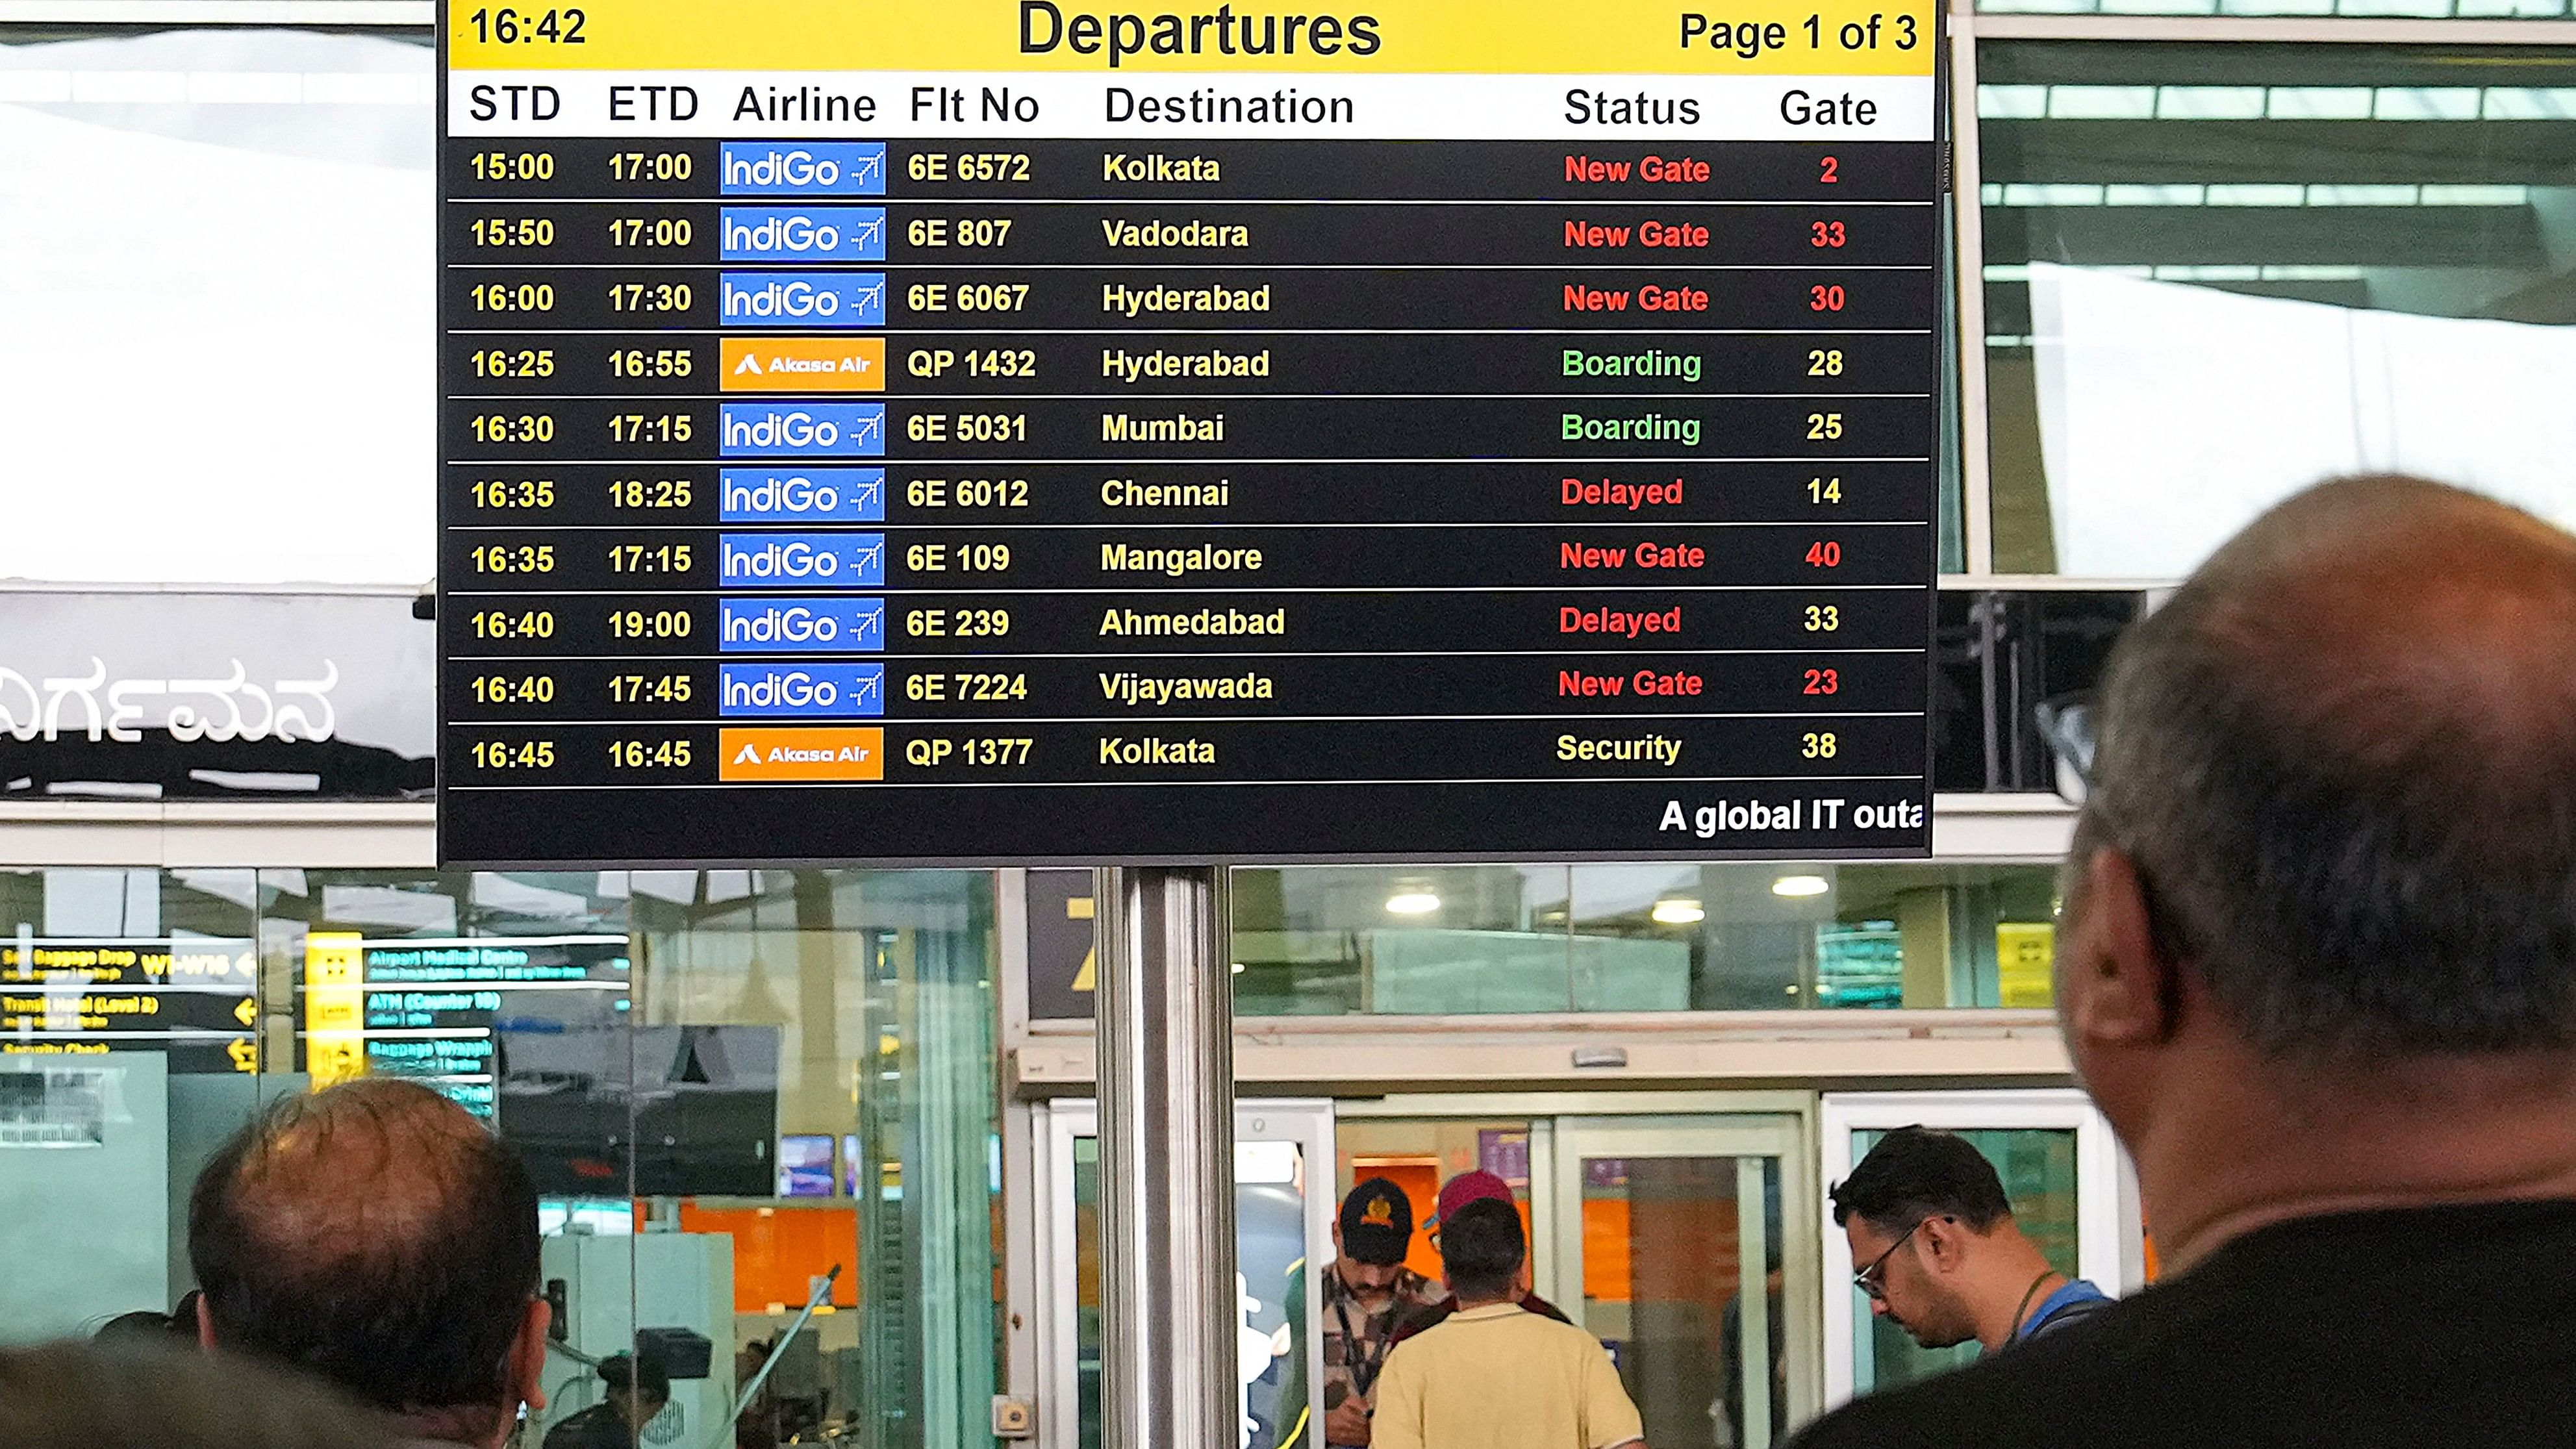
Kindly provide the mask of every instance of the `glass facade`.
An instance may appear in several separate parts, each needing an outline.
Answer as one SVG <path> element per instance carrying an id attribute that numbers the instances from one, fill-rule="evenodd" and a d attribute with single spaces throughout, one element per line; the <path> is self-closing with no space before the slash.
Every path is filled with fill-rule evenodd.
<path id="1" fill-rule="evenodd" d="M 1928 864 L 1702 864 L 1384 868 L 1311 867 L 1237 870 L 1234 885 L 1236 1010 L 1246 1016 L 1381 1014 L 1412 1015 L 2048 1006 L 2047 942 L 2053 932 L 2055 875 L 2049 867 Z"/>
<path id="2" fill-rule="evenodd" d="M 1238 1366 L 1242 1395 L 1242 1449 L 1284 1449 L 1321 1444 L 1310 1423 L 1308 1303 L 1317 1260 L 1309 1240 L 1308 1164 L 1298 1142 L 1265 1137 L 1256 1132 L 1237 1137 L 1235 1181 L 1236 1266 L 1239 1286 Z M 1077 1449 L 1099 1449 L 1101 1442 L 1101 1364 L 1099 1154 L 1097 1135 L 1083 1134 L 1072 1139 L 1072 1215 L 1076 1259 L 1075 1306 Z"/>
<path id="3" fill-rule="evenodd" d="M 827 1431 L 868 1446 L 953 1445 L 988 1431 L 1002 1335 L 994 891 L 987 873 L 833 871 L 444 874 L 386 870 L 0 870 L 0 1220 L 82 1243 L 81 1254 L 34 1254 L 0 1286 L 0 1338 L 30 1340 L 85 1333 L 115 1313 L 166 1307 L 188 1288 L 184 1198 L 200 1164 L 271 1097 L 366 1073 L 419 1079 L 490 1122 L 527 1160 L 543 1198 L 546 1276 L 561 1302 L 566 1334 L 548 1367 L 549 1425 L 601 1399 L 588 1361 L 630 1348 L 639 1329 L 682 1329 L 710 1342 L 708 1374 L 680 1382 L 647 1442 L 700 1444 L 770 1355 L 778 1361 L 738 1428 L 737 1444 L 781 1443 Z M 784 1333 L 810 1299 L 817 1309 L 803 1333 Z"/>
<path id="4" fill-rule="evenodd" d="M 2564 19 L 2570 14 L 2569 0 L 1977 0 L 1976 9 L 1983 12 L 2025 15 L 2059 15 L 2421 19 Z"/>
<path id="5" fill-rule="evenodd" d="M 63 480 L 64 486 L 13 490 L 13 525 L 0 536 L 0 577 L 153 586 L 178 583 L 418 588 L 435 572 L 433 424 L 435 55 L 427 25 L 331 29 L 220 24 L 221 5 L 189 8 L 198 27 L 0 25 L 0 213 L 43 221 L 0 228 L 0 313 L 10 317 L 0 368 L 17 423 L 0 435 L 0 477 Z M 132 425 L 115 393 L 92 382 L 126 368 L 133 337 L 148 336 L 161 364 L 190 379 L 143 427 Z M 279 378 L 294 379 L 294 426 L 279 426 Z"/>
<path id="6" fill-rule="evenodd" d="M 2424 45 L 2163 44 L 2014 39 L 1978 43 L 1976 89 L 1994 570 L 2104 578 L 2177 578 L 2261 508 L 2323 475 L 2392 469 L 2463 482 L 2564 521 L 2576 517 L 2576 495 L 2559 464 L 2576 432 L 2554 389 L 2576 362 L 2569 289 L 2576 239 L 2576 51 Z M 2370 14 L 2449 13 L 2450 0 L 2428 10 L 2373 4 Z"/>

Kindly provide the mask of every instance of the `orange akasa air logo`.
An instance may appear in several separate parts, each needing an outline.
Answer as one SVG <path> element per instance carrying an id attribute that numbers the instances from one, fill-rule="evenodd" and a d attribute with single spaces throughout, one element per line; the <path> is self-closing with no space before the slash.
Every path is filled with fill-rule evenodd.
<path id="1" fill-rule="evenodd" d="M 1363 1226 L 1386 1228 L 1392 1229 L 1393 1223 L 1392 1202 L 1384 1196 L 1376 1196 L 1365 1206 L 1361 1221 Z"/>

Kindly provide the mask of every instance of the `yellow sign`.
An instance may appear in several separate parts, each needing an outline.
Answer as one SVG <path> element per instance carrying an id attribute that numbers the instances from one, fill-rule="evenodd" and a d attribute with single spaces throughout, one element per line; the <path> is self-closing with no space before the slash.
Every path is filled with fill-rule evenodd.
<path id="1" fill-rule="evenodd" d="M 952 0 L 934 5 L 863 0 L 591 0 L 576 11 L 447 6 L 449 65 L 454 70 L 942 71 L 1238 74 L 1243 73 L 1627 75 L 1932 75 L 1936 12 L 1926 0 L 1867 5 L 1853 0 L 1754 0 L 1724 8 L 1662 0 L 1323 0 L 1247 0 L 1130 7 L 1124 0 Z"/>
<path id="2" fill-rule="evenodd" d="M 1086 955 L 1071 985 L 1074 992 L 1096 992 L 1097 968 L 1097 949 L 1096 942 Z M 1066 902 L 1066 915 L 1069 920 L 1091 920 L 1096 918 L 1096 900 L 1091 897 L 1069 897 Z"/>
<path id="3" fill-rule="evenodd" d="M 345 1038 L 308 1038 L 306 1049 L 307 1068 L 311 1078 L 311 1089 L 317 1091 L 342 1081 L 358 1078 L 365 1074 L 363 1041 L 353 1036 Z"/>
<path id="4" fill-rule="evenodd" d="M 307 1068 L 314 1091 L 364 1074 L 363 939 L 358 933 L 315 932 L 307 934 L 304 1002 Z"/>
<path id="5" fill-rule="evenodd" d="M 357 986 L 363 981 L 363 937 L 357 933 L 315 932 L 306 936 L 305 984 L 309 988 L 315 986 Z"/>
<path id="6" fill-rule="evenodd" d="M 2005 1007 L 2047 1008 L 2053 1005 L 2053 967 L 2054 925 L 2049 923 L 1999 922 L 1996 929 L 2000 990 L 1999 1003 Z"/>

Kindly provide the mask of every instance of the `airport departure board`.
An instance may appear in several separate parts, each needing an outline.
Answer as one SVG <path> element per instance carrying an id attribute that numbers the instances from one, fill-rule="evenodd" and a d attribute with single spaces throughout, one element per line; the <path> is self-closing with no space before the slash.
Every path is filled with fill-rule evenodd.
<path id="1" fill-rule="evenodd" d="M 440 14 L 440 855 L 456 866 L 685 862 L 975 863 L 1897 856 L 1928 851 L 1929 652 L 1936 557 L 1937 38 L 1929 4 L 1761 0 L 1727 9 L 1641 0 L 599 0 L 573 9 L 446 3 Z"/>

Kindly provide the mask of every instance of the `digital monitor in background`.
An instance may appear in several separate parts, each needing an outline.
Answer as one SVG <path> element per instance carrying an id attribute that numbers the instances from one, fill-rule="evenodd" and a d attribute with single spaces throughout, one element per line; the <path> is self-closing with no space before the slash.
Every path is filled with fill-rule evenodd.
<path id="1" fill-rule="evenodd" d="M 634 1233 L 635 1205 L 625 1198 L 589 1199 L 548 1197 L 540 1199 L 538 1207 L 538 1225 L 542 1236 L 571 1235 L 630 1236 Z"/>
<path id="2" fill-rule="evenodd" d="M 862 1182 L 862 1166 L 859 1136 L 850 1133 L 842 1138 L 845 1193 L 854 1199 L 860 1195 Z"/>
<path id="3" fill-rule="evenodd" d="M 834 1138 L 827 1134 L 789 1134 L 780 1136 L 777 1175 L 777 1195 L 781 1197 L 831 1197 L 834 1190 Z"/>
<path id="4" fill-rule="evenodd" d="M 541 1193 L 562 1196 L 768 1196 L 777 1190 L 776 1133 L 780 1030 L 773 1026 L 656 1025 L 631 1028 L 617 1022 L 563 1029 L 497 1031 L 499 1124 L 503 1137 L 520 1150 Z"/>

